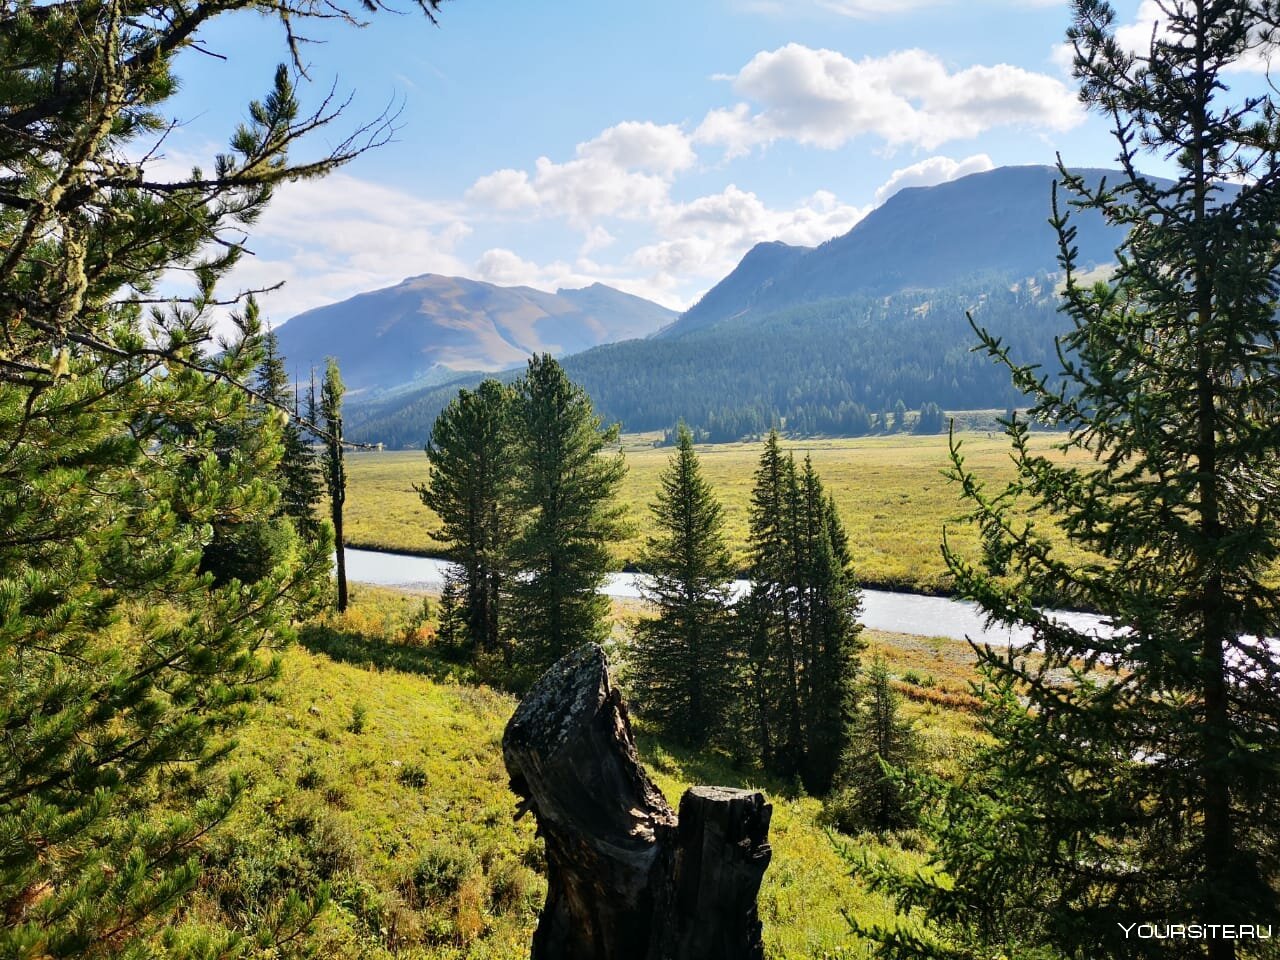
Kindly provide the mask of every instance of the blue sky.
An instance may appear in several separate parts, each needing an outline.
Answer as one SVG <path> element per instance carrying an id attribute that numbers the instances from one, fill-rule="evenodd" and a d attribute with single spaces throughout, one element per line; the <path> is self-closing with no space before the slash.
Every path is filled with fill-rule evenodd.
<path id="1" fill-rule="evenodd" d="M 363 30 L 326 23 L 301 28 L 318 41 L 304 48 L 312 82 L 303 87 L 303 102 L 314 106 L 331 85 L 354 98 L 345 117 L 298 154 L 301 159 L 393 101 L 401 110 L 396 141 L 361 157 L 328 180 L 286 186 L 254 229 L 248 245 L 255 253 L 231 280 L 245 287 L 286 280 L 286 288 L 262 299 L 277 324 L 298 312 L 429 271 L 549 289 L 602 281 L 680 309 L 720 279 L 754 243 L 770 239 L 812 245 L 846 231 L 900 186 L 933 183 L 1000 164 L 1052 163 L 1058 150 L 1071 165 L 1109 166 L 1116 152 L 1102 121 L 1080 108 L 1062 53 L 1069 6 L 1060 0 L 657 0 L 647 3 L 450 0 L 435 28 L 401 1 L 406 13 L 374 15 Z M 163 164 L 208 166 L 253 97 L 264 92 L 285 50 L 279 25 L 255 14 L 217 21 L 202 40 L 223 59 L 186 51 L 177 65 L 183 88 L 171 106 L 183 125 L 165 144 Z M 1153 0 L 1123 0 L 1115 5 L 1128 37 L 1150 36 Z"/>

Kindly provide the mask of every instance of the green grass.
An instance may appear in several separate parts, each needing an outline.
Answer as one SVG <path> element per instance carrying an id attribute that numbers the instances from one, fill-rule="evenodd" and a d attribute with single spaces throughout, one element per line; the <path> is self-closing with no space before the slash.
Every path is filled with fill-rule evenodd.
<path id="1" fill-rule="evenodd" d="M 898 436 L 784 442 L 799 458 L 811 455 L 826 487 L 834 496 L 849 533 L 857 577 L 865 585 L 944 593 L 950 585 L 940 551 L 943 526 L 949 526 L 953 543 L 962 550 L 975 551 L 977 541 L 971 526 L 954 522 L 964 511 L 956 486 L 942 476 L 949 464 L 946 436 Z M 439 527 L 436 519 L 421 503 L 412 485 L 426 481 L 426 457 L 420 452 L 355 453 L 348 458 L 349 481 L 346 520 L 348 546 L 434 554 L 442 547 L 432 534 Z M 705 473 L 724 505 L 728 534 L 739 562 L 744 563 L 750 492 L 762 444 L 753 442 L 699 446 L 698 451 Z M 651 438 L 629 437 L 625 449 L 629 471 L 620 491 L 636 532 L 615 545 L 615 559 L 620 566 L 633 562 L 645 538 L 658 477 L 672 451 L 651 446 Z M 1012 477 L 1008 440 L 1001 435 L 976 432 L 961 434 L 968 465 L 994 484 Z M 1045 451 L 1057 436 L 1037 433 L 1032 440 L 1033 449 Z"/>
<path id="2" fill-rule="evenodd" d="M 473 682 L 469 670 L 449 662 L 423 638 L 422 596 L 355 585 L 351 610 L 305 628 L 301 643 L 286 654 L 284 679 L 244 734 L 228 765 L 247 773 L 252 788 L 229 822 L 205 844 L 205 875 L 184 919 L 221 929 L 261 929 L 271 924 L 273 907 L 292 889 L 307 893 L 329 884 L 333 897 L 312 932 L 295 944 L 323 957 L 524 959 L 544 892 L 542 849 L 529 817 L 516 824 L 499 743 L 515 704 L 514 698 Z M 843 913 L 868 921 L 891 922 L 891 904 L 852 879 L 835 843 L 907 866 L 921 862 L 910 835 L 881 842 L 870 836 L 833 839 L 822 823 L 820 801 L 734 767 L 721 755 L 683 751 L 645 733 L 641 724 L 641 757 L 674 807 L 686 786 L 704 782 L 763 789 L 775 807 L 770 836 L 774 851 L 759 901 L 770 958 L 864 957 L 865 946 L 849 936 Z M 895 674 L 930 672 L 933 691 L 959 690 L 972 676 L 971 654 L 963 644 L 870 633 L 873 649 L 885 653 Z M 975 732 L 971 714 L 936 700 L 913 698 L 906 708 L 916 717 L 936 770 L 958 770 Z"/>

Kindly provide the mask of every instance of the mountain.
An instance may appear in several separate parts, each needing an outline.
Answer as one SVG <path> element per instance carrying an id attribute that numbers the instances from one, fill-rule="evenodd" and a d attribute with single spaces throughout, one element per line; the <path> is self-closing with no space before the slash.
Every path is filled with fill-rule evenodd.
<path id="1" fill-rule="evenodd" d="M 276 329 L 282 353 L 300 377 L 330 355 L 338 357 L 344 380 L 353 394 L 382 394 L 453 379 L 464 371 L 494 371 L 523 362 L 532 352 L 548 352 L 561 356 L 606 343 L 650 335 L 674 319 L 674 311 L 598 283 L 582 289 L 562 289 L 552 294 L 527 287 L 505 287 L 466 279 L 428 274 L 297 315 Z"/>
<path id="2" fill-rule="evenodd" d="M 758 245 L 745 256 L 736 269 L 661 334 L 670 338 L 732 318 L 765 314 L 801 304 L 855 295 L 887 295 L 895 292 L 944 288 L 981 279 L 1022 278 L 1057 269 L 1057 237 L 1048 224 L 1052 184 L 1058 170 L 1047 166 L 1002 167 L 934 186 L 902 189 L 845 234 L 812 249 L 772 243 Z M 1124 234 L 1093 212 L 1072 214 L 1081 265 L 1110 263 Z M 1113 171 L 1081 170 L 1092 182 Z"/>
<path id="3" fill-rule="evenodd" d="M 1020 400 L 1007 371 L 973 348 L 978 341 L 968 316 L 1002 340 L 1019 362 L 1040 364 L 1049 376 L 1059 368 L 1055 339 L 1069 323 L 1058 310 L 1056 233 L 1049 225 L 1054 167 L 1013 167 L 994 170 L 935 186 L 902 190 L 840 237 L 812 249 L 770 242 L 758 245 L 696 305 L 653 337 L 596 347 L 563 360 L 568 374 L 588 391 L 602 416 L 632 430 L 664 429 L 680 418 L 712 440 L 736 439 L 779 422 L 800 433 L 857 434 L 876 429 L 900 400 L 911 410 L 932 403 L 947 409 L 1007 408 Z M 436 414 L 460 388 L 478 382 L 479 377 L 388 399 L 364 410 L 351 435 L 396 446 L 421 444 Z M 1094 214 L 1072 213 L 1081 268 L 1112 263 L 1123 233 Z M 1086 180 L 1120 177 L 1108 171 L 1085 170 Z"/>

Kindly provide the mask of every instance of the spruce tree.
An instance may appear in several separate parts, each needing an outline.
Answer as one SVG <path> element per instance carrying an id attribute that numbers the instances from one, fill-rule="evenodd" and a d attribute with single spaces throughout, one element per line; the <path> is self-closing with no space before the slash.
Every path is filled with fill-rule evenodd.
<path id="1" fill-rule="evenodd" d="M 278 339 L 274 331 L 268 330 L 263 337 L 263 357 L 257 371 L 255 387 L 260 398 L 261 416 L 282 420 L 282 449 L 276 473 L 281 499 L 280 506 L 281 514 L 291 519 L 299 533 L 312 541 L 320 536 L 321 523 L 317 513 L 324 491 L 324 484 L 315 453 L 300 422 L 302 415 L 286 371 L 286 358 L 279 353 Z M 256 302 L 251 298 L 248 307 L 256 310 Z"/>
<path id="2" fill-rule="evenodd" d="M 794 480 L 794 464 L 781 450 L 778 433 L 775 428 L 767 435 L 757 470 L 749 508 L 749 593 L 739 605 L 739 629 L 747 647 L 750 708 L 749 724 L 756 738 L 758 759 L 766 769 L 778 769 L 779 738 L 787 736 L 779 720 L 778 693 L 787 691 L 785 674 L 781 675 L 777 651 L 780 645 L 790 646 L 791 606 L 787 591 L 789 546 L 787 519 L 788 491 Z"/>
<path id="3" fill-rule="evenodd" d="M 807 789 L 814 794 L 826 794 L 834 781 L 843 752 L 848 748 L 861 649 L 860 596 L 852 572 L 847 537 L 836 511 L 834 500 L 826 494 L 808 456 L 800 480 L 804 509 L 805 532 L 798 588 L 802 600 L 804 724 L 804 760 L 800 771 Z"/>
<path id="4" fill-rule="evenodd" d="M 346 611 L 348 603 L 348 589 L 345 564 L 344 515 L 346 492 L 346 479 L 342 405 L 345 391 L 337 361 L 330 356 L 326 361 L 325 377 L 321 385 L 319 409 L 325 435 L 322 462 L 334 533 L 336 560 L 336 598 L 338 612 Z"/>
<path id="5" fill-rule="evenodd" d="M 849 746 L 841 761 L 834 792 L 826 806 L 827 813 L 839 830 L 851 833 L 866 829 L 882 832 L 902 829 L 914 824 L 914 816 L 901 778 L 910 771 L 920 753 L 913 726 L 901 716 L 899 695 L 893 688 L 884 659 L 878 656 L 872 663 L 861 685 L 858 709 L 854 716 Z"/>
<path id="6" fill-rule="evenodd" d="M 983 333 L 983 341 L 1032 399 L 1031 418 L 1067 429 L 1062 448 L 1091 454 L 1084 470 L 1030 450 L 1027 423 L 1011 418 L 1008 428 L 1019 475 L 1006 490 L 988 491 L 955 453 L 955 472 L 998 564 L 975 563 L 947 550 L 957 586 L 998 620 L 1030 626 L 1043 659 L 1030 659 L 1026 649 L 980 651 L 988 689 L 986 725 L 993 738 L 965 785 L 939 791 L 944 801 L 935 829 L 941 882 L 887 877 L 902 898 L 942 922 L 933 955 L 972 956 L 976 950 L 1098 958 L 1262 956 L 1269 944 L 1217 935 L 1198 940 L 1141 939 L 1124 931 L 1151 921 L 1209 924 L 1268 923 L 1280 913 L 1280 660 L 1275 646 L 1252 638 L 1280 636 L 1280 600 L 1273 579 L 1280 553 L 1280 341 L 1276 321 L 1280 266 L 1280 163 L 1274 102 L 1269 97 L 1230 97 L 1225 74 L 1243 58 L 1264 58 L 1276 49 L 1272 3 L 1181 0 L 1161 4 L 1161 27 L 1136 54 L 1116 40 L 1112 7 L 1096 0 L 1076 0 L 1070 36 L 1084 100 L 1113 121 L 1125 175 L 1110 184 L 1060 171 L 1069 201 L 1130 229 L 1110 279 L 1085 285 L 1075 270 L 1072 227 L 1061 198 L 1053 203 L 1066 275 L 1064 306 L 1074 326 L 1063 342 L 1064 385 L 1016 362 L 998 340 Z M 1029 599 L 1048 596 L 1105 613 L 1114 632 L 1074 630 L 1036 611 Z M 1100 559 L 1075 564 L 1059 556 L 1034 525 L 1013 518 L 1018 501 L 1057 522 L 1074 544 Z M 1139 166 L 1151 155 L 1175 159 L 1175 180 L 1162 185 L 1139 174 Z M 905 956 L 926 949 L 902 934 L 882 935 L 888 956 Z M 1008 559 L 1012 588 L 987 573 Z"/>
<path id="7" fill-rule="evenodd" d="M 637 622 L 631 656 L 634 694 L 642 710 L 672 736 L 688 744 L 701 744 L 714 737 L 724 724 L 737 670 L 729 608 L 733 566 L 724 535 L 723 511 L 702 473 L 689 429 L 681 422 L 677 429 L 677 450 L 659 478 L 660 490 L 651 507 L 657 534 L 649 537 L 639 559 L 639 569 L 651 579 L 653 585 L 644 589 L 658 616 Z"/>
<path id="8" fill-rule="evenodd" d="M 775 431 L 767 439 L 756 476 L 750 513 L 751 590 L 739 607 L 739 631 L 746 643 L 750 717 L 763 767 L 781 776 L 801 778 L 809 790 L 819 794 L 829 789 L 846 745 L 860 645 L 857 618 L 859 597 L 849 564 L 847 537 L 809 459 L 798 474 L 792 455 L 783 455 Z"/>
<path id="9" fill-rule="evenodd" d="M 500 609 L 501 599 L 507 588 L 510 569 L 507 556 L 519 519 L 515 504 L 516 453 L 512 423 L 514 396 L 511 388 L 491 379 L 483 381 L 474 391 L 461 390 L 435 421 L 425 452 L 431 469 L 427 484 L 417 489 L 424 504 L 435 512 L 441 522 L 447 558 L 461 567 L 461 620 L 469 643 L 482 652 L 508 652 Z"/>
<path id="10" fill-rule="evenodd" d="M 517 382 L 514 412 L 517 487 L 514 502 L 524 515 L 522 529 L 511 546 L 511 565 L 521 574 L 511 582 L 510 621 L 522 678 L 531 680 L 561 656 L 583 643 L 604 641 L 608 633 L 609 599 L 598 592 L 611 565 L 609 543 L 627 529 L 615 494 L 626 469 L 621 453 L 610 456 L 602 451 L 618 437 L 617 425 L 604 429 L 585 392 L 569 380 L 558 362 L 546 354 L 530 358 L 525 375 Z"/>

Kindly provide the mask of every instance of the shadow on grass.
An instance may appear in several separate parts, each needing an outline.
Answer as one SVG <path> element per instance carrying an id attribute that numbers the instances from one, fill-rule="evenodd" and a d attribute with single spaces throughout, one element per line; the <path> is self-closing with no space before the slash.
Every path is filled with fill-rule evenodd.
<path id="1" fill-rule="evenodd" d="M 756 767 L 737 762 L 727 754 L 713 748 L 691 748 L 666 740 L 650 731 L 636 730 L 635 734 L 641 761 L 646 766 L 694 785 L 722 786 L 740 789 L 757 790 L 772 798 L 793 799 L 802 794 L 800 785 L 769 776 Z"/>
<path id="2" fill-rule="evenodd" d="M 310 624 L 303 627 L 299 634 L 299 644 L 311 652 L 325 655 L 334 660 L 358 666 L 397 671 L 425 676 L 435 682 L 472 685 L 481 682 L 475 671 L 470 665 L 449 658 L 442 649 L 434 645 L 411 645 L 370 638 L 358 633 L 339 630 L 324 624 Z"/>

